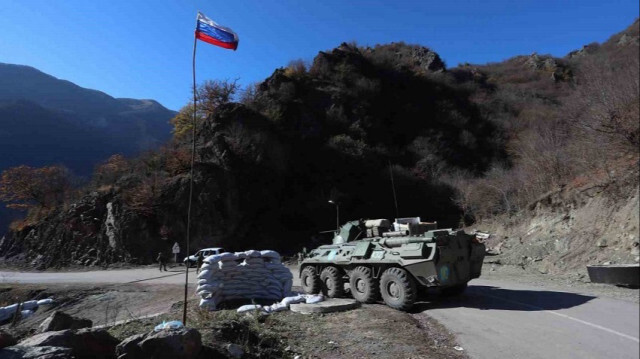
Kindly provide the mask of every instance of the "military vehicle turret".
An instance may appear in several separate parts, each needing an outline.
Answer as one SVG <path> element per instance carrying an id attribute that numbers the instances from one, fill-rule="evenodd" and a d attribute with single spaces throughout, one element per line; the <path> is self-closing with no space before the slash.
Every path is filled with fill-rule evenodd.
<path id="1" fill-rule="evenodd" d="M 456 295 L 462 293 L 471 279 L 480 277 L 485 252 L 485 248 L 480 239 L 461 230 L 437 229 L 437 223 L 421 222 L 419 216 L 409 218 L 398 218 L 393 224 L 387 219 L 350 221 L 336 231 L 331 244 L 321 246 L 309 252 L 301 263 L 299 273 L 303 290 L 308 294 L 322 292 L 329 297 L 340 297 L 345 295 L 345 283 L 349 284 L 350 292 L 354 299 L 364 303 L 372 303 L 378 301 L 380 297 L 388 306 L 400 310 L 409 310 L 425 288 L 438 288 L 442 295 Z"/>

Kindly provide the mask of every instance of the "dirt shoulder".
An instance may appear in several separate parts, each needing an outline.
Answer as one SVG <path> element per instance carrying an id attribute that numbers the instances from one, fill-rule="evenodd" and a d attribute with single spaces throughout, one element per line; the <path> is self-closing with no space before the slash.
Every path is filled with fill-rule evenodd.
<path id="1" fill-rule="evenodd" d="M 240 345 L 245 351 L 245 357 L 256 358 L 313 358 L 467 358 L 465 352 L 453 349 L 457 344 L 453 335 L 443 326 L 425 314 L 413 314 L 396 311 L 382 304 L 366 305 L 354 310 L 338 313 L 307 315 L 291 312 L 274 313 L 268 316 L 237 314 L 234 309 L 211 312 L 198 309 L 198 300 L 189 300 L 188 325 L 199 330 L 202 335 L 204 344 L 220 357 L 224 357 L 225 346 L 230 343 Z M 0 306 L 20 301 L 53 297 L 56 305 L 39 308 L 32 317 L 27 318 L 16 326 L 6 324 L 0 327 L 22 339 L 34 333 L 38 325 L 55 310 L 60 310 L 72 315 L 92 319 L 94 326 L 106 325 L 111 333 L 120 339 L 136 334 L 150 331 L 163 320 L 182 319 L 182 304 L 183 287 L 178 285 L 151 285 L 135 284 L 92 286 L 70 285 L 0 285 Z M 163 313 L 152 317 L 146 316 Z"/>
<path id="2" fill-rule="evenodd" d="M 60 310 L 68 314 L 92 320 L 94 326 L 107 326 L 123 321 L 144 317 L 169 311 L 172 304 L 182 298 L 184 286 L 174 285 L 132 285 L 134 284 L 91 286 L 85 285 L 43 284 L 39 285 L 7 284 L 0 284 L 0 307 L 23 301 L 38 299 L 50 298 L 54 299 L 54 305 L 41 307 L 30 317 L 23 320 L 16 326 L 9 329 L 20 338 L 33 333 L 37 326 L 55 310 Z"/>
<path id="3" fill-rule="evenodd" d="M 599 297 L 606 297 L 640 303 L 640 289 L 636 289 L 616 286 L 607 284 L 594 283 L 590 282 L 588 277 L 581 273 L 549 274 L 540 273 L 537 269 L 530 267 L 525 267 L 510 265 L 503 265 L 487 262 L 492 262 L 492 257 L 486 257 L 481 276 L 482 279 L 528 284 L 536 287 L 563 292 L 571 292 L 589 295 Z M 472 280 L 469 285 L 474 285 Z"/>

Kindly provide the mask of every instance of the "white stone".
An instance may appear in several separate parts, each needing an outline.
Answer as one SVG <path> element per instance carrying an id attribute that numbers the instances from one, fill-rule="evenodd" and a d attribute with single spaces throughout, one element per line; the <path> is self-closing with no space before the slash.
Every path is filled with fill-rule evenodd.
<path id="1" fill-rule="evenodd" d="M 116 241 L 116 232 L 115 219 L 112 202 L 108 202 L 106 206 L 107 210 L 107 217 L 105 221 L 105 225 L 106 229 L 105 231 L 108 238 L 110 247 L 115 249 L 117 244 Z"/>

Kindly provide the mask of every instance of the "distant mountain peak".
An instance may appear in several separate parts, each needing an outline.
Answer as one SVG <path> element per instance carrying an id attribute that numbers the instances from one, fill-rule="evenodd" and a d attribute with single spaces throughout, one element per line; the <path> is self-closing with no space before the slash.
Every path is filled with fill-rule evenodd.
<path id="1" fill-rule="evenodd" d="M 148 99 L 115 98 L 101 91 L 84 88 L 66 80 L 59 79 L 30 66 L 0 63 L 0 133 L 13 134 L 11 140 L 0 144 L 0 153 L 9 153 L 0 162 L 0 171 L 7 167 L 21 164 L 40 165 L 48 158 L 59 163 L 66 164 L 75 171 L 82 174 L 88 174 L 94 165 L 114 153 L 133 155 L 141 151 L 158 146 L 171 138 L 171 127 L 168 121 L 176 114 L 154 100 Z M 101 151 L 86 148 L 88 135 L 92 138 L 93 145 Z M 64 150 L 56 141 L 56 137 L 64 138 Z M 76 150 L 78 158 L 68 158 Z"/>

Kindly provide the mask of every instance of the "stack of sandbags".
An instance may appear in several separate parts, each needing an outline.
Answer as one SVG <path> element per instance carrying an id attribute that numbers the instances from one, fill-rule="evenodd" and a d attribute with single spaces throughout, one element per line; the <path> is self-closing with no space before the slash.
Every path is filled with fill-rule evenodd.
<path id="1" fill-rule="evenodd" d="M 249 250 L 245 252 L 223 253 L 205 258 L 198 279 L 198 285 L 196 292 L 201 298 L 200 307 L 215 310 L 220 303 L 231 300 L 279 300 L 290 295 L 293 277 L 289 269 L 281 263 L 280 255 L 274 251 L 267 250 L 261 251 Z"/>
<path id="2" fill-rule="evenodd" d="M 48 305 L 53 303 L 53 299 L 49 298 L 48 299 L 38 300 L 32 300 L 14 304 L 4 307 L 0 307 L 0 323 L 10 319 L 15 315 L 16 311 L 20 310 L 23 318 L 27 317 L 34 313 L 40 305 Z"/>
<path id="3" fill-rule="evenodd" d="M 324 301 L 324 296 L 321 294 L 296 294 L 284 298 L 279 302 L 273 304 L 269 306 L 263 306 L 258 304 L 252 305 L 245 305 L 238 308 L 236 312 L 240 313 L 253 312 L 258 311 L 259 313 L 266 314 L 287 310 L 289 310 L 289 306 L 292 304 L 304 303 L 309 304 L 315 304 Z"/>

